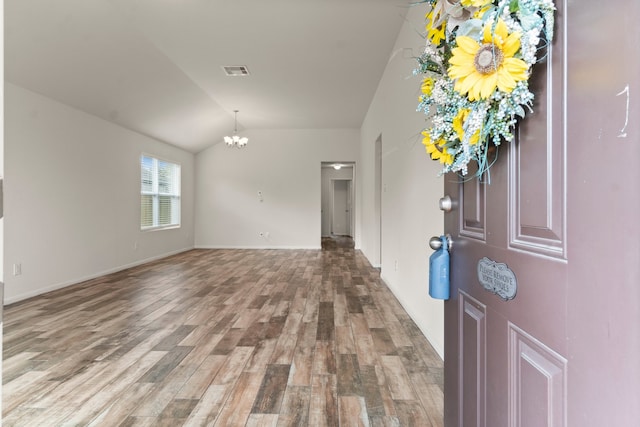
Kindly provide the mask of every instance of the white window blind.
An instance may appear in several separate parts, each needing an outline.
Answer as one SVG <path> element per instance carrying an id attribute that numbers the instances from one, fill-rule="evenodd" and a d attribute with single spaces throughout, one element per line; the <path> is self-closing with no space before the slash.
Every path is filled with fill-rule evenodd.
<path id="1" fill-rule="evenodd" d="M 180 226 L 180 165 L 155 158 L 150 156 L 141 155 L 141 229 L 145 230 L 155 228 Z"/>

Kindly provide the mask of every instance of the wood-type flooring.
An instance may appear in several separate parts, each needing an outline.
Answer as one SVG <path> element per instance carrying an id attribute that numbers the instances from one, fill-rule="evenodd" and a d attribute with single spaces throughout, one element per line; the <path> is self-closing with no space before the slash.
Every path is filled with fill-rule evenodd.
<path id="1" fill-rule="evenodd" d="M 350 238 L 323 239 L 323 250 L 194 250 L 91 280 L 8 306 L 4 310 L 3 426 L 415 426 L 419 427 L 442 426 L 443 406 L 443 362 L 362 254 L 354 249 Z"/>

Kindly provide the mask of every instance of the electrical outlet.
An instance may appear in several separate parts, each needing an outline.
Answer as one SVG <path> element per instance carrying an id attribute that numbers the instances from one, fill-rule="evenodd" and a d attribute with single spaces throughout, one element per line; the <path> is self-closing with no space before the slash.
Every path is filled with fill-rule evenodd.
<path id="1" fill-rule="evenodd" d="M 268 231 L 266 232 L 264 232 L 264 237 L 268 239 L 270 234 Z"/>
<path id="2" fill-rule="evenodd" d="M 20 275 L 22 274 L 21 263 L 16 263 L 14 264 L 13 265 L 13 275 L 16 276 Z"/>

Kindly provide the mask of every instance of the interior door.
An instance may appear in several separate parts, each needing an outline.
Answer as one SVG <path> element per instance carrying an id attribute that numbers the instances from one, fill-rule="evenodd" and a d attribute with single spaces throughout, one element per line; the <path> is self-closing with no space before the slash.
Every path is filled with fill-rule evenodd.
<path id="1" fill-rule="evenodd" d="M 353 181 L 348 179 L 347 183 L 346 196 L 347 199 L 346 204 L 346 235 L 352 236 L 353 222 L 353 216 L 352 214 L 353 210 L 352 205 L 353 185 Z"/>
<path id="2" fill-rule="evenodd" d="M 445 425 L 449 427 L 556 426 L 640 426 L 640 265 L 639 189 L 640 138 L 639 134 L 640 98 L 639 3 L 635 0 L 615 0 L 603 9 L 601 1 L 557 1 L 556 30 L 553 46 L 547 50 L 547 61 L 536 66 L 532 82 L 536 96 L 534 111 L 519 127 L 516 142 L 500 148 L 498 159 L 483 183 L 473 180 L 461 183 L 456 176 L 445 176 L 444 191 L 453 199 L 453 209 L 445 215 L 445 231 L 452 236 L 451 265 L 451 299 L 445 303 Z"/>
<path id="3" fill-rule="evenodd" d="M 351 180 L 335 179 L 333 182 L 333 205 L 332 228 L 332 233 L 336 235 L 349 235 L 349 181 Z"/>

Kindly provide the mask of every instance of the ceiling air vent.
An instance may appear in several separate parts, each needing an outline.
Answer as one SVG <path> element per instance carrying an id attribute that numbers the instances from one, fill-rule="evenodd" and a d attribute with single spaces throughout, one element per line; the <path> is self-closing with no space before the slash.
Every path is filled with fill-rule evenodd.
<path id="1" fill-rule="evenodd" d="M 240 66 L 224 66 L 222 67 L 225 72 L 226 75 L 234 77 L 239 76 L 247 76 L 250 74 L 248 69 L 247 67 L 243 65 L 238 65 Z"/>

